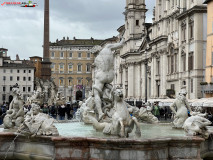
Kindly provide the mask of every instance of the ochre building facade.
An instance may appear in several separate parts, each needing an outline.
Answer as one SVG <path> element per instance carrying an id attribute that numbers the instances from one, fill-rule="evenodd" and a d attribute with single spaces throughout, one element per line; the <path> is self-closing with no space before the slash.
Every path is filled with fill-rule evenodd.
<path id="1" fill-rule="evenodd" d="M 213 0 L 206 0 L 205 3 L 206 5 L 207 3 L 207 40 L 206 57 L 206 68 L 205 77 L 206 81 L 208 84 L 204 86 L 205 88 L 204 90 L 206 97 L 213 97 L 213 77 L 212 79 L 213 75 Z"/>
<path id="2" fill-rule="evenodd" d="M 50 43 L 50 60 L 52 63 L 51 67 L 52 75 L 52 79 L 58 87 L 60 92 L 62 92 L 67 101 L 77 100 L 81 100 L 85 98 L 88 94 L 92 87 L 92 71 L 91 67 L 94 62 L 94 56 L 91 52 L 91 50 L 95 45 L 99 45 L 103 40 L 96 40 L 92 38 L 90 39 L 76 39 L 75 37 L 71 41 L 67 36 L 67 40 L 65 37 L 61 41 L 58 40 L 54 43 Z"/>

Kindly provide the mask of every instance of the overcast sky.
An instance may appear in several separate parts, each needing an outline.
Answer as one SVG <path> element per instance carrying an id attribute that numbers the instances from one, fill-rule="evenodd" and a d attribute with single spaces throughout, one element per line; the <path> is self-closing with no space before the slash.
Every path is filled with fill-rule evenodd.
<path id="1" fill-rule="evenodd" d="M 125 4 L 126 0 L 50 0 L 50 41 L 54 43 L 58 37 L 59 41 L 61 39 L 68 36 L 71 40 L 74 36 L 77 38 L 88 38 L 103 39 L 118 35 L 117 28 L 118 28 L 125 23 L 123 13 L 125 9 Z M 33 2 L 38 3 L 38 6 L 34 8 L 27 8 L 16 6 L 0 5 L 0 46 L 9 49 L 9 55 L 13 60 L 18 53 L 21 59 L 27 59 L 31 56 L 42 56 L 43 32 L 43 16 L 44 0 L 32 0 Z M 152 11 L 156 0 L 146 0 L 147 9 L 150 9 L 147 13 L 147 17 L 146 21 L 151 23 L 152 15 Z M 0 0 L 0 3 L 9 2 L 9 1 L 16 2 L 29 2 L 26 0 Z"/>

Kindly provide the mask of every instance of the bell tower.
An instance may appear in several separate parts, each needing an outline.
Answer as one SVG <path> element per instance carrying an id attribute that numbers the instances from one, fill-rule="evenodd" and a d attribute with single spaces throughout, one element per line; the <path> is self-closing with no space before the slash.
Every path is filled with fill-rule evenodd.
<path id="1" fill-rule="evenodd" d="M 146 15 L 145 17 L 146 10 L 147 11 L 145 3 L 145 0 L 126 0 L 126 5 L 124 14 L 125 16 L 125 30 L 126 28 L 125 35 L 125 39 L 129 45 L 127 44 L 129 47 L 130 51 L 135 49 L 135 40 L 137 40 L 141 39 L 144 32 L 144 27 Z"/>

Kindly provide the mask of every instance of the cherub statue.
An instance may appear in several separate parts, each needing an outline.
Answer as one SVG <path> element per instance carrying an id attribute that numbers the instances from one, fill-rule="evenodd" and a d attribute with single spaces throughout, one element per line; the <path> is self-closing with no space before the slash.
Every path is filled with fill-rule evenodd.
<path id="1" fill-rule="evenodd" d="M 22 99 L 21 98 L 21 94 L 19 89 L 18 88 L 14 88 L 12 89 L 13 93 L 13 99 L 10 104 L 9 109 L 6 113 L 7 113 L 3 121 L 4 121 L 4 128 L 6 129 L 10 129 L 14 127 L 19 127 L 21 124 L 23 122 L 25 113 L 24 114 L 23 106 L 24 104 Z"/>

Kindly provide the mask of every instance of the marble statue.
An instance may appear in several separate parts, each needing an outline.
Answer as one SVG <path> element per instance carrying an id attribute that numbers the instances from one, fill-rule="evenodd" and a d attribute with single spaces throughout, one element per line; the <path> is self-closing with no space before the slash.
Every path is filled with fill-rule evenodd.
<path id="1" fill-rule="evenodd" d="M 188 117 L 188 110 L 191 114 L 192 112 L 192 111 L 186 98 L 186 96 L 187 92 L 184 90 L 182 90 L 180 91 L 178 96 L 174 102 L 174 103 L 171 104 L 170 107 L 175 116 L 175 118 L 173 122 L 173 124 L 175 128 L 182 128 L 185 121 Z"/>
<path id="2" fill-rule="evenodd" d="M 43 97 L 44 97 L 43 93 L 42 93 L 38 90 L 34 91 L 34 94 L 30 97 L 27 98 L 27 103 L 29 104 L 36 103 L 40 105 L 44 104 L 43 103 Z"/>
<path id="3" fill-rule="evenodd" d="M 62 92 L 57 92 L 56 96 L 54 101 L 56 105 L 62 105 L 66 103 L 65 97 L 62 96 Z"/>
<path id="4" fill-rule="evenodd" d="M 104 115 L 103 111 L 102 110 L 102 102 L 101 97 L 103 93 L 103 89 L 105 84 L 109 84 L 113 81 L 114 77 L 114 55 L 113 50 L 115 50 L 119 48 L 123 45 L 124 41 L 124 39 L 122 39 L 121 42 L 112 44 L 106 44 L 95 59 L 94 65 L 95 67 L 95 74 L 94 72 L 95 83 L 93 86 L 93 92 L 95 100 L 95 106 L 98 112 L 98 119 L 100 120 Z"/>
<path id="5" fill-rule="evenodd" d="M 201 114 L 198 112 L 193 112 L 191 117 L 187 118 L 185 122 L 184 123 L 183 127 L 186 134 L 187 135 L 194 136 L 199 135 L 204 138 L 208 140 L 209 134 L 206 127 L 207 126 L 211 125 L 211 122 L 205 118 L 203 118 L 207 115 L 205 114 Z"/>
<path id="6" fill-rule="evenodd" d="M 136 117 L 130 116 L 129 111 L 126 104 L 123 99 L 123 94 L 121 90 L 119 89 L 115 89 L 114 93 L 113 91 L 114 109 L 115 109 L 111 119 L 111 122 L 98 122 L 98 120 L 93 116 L 88 115 L 87 117 L 92 123 L 94 127 L 95 128 L 100 131 L 101 131 L 105 134 L 113 135 L 117 135 L 121 137 L 128 137 L 129 135 L 129 133 L 131 133 L 135 125 L 136 128 L 135 135 L 139 137 L 141 136 L 141 133 L 139 124 Z"/>
<path id="7" fill-rule="evenodd" d="M 137 114 L 135 115 L 137 118 L 139 122 L 152 123 L 157 123 L 159 122 L 158 118 L 153 115 L 151 111 L 152 111 L 152 108 L 149 106 L 148 105 L 145 109 L 145 107 L 141 107 Z"/>
<path id="8" fill-rule="evenodd" d="M 114 78 L 114 55 L 113 50 L 115 50 L 122 46 L 124 42 L 124 39 L 122 39 L 121 42 L 113 44 L 107 44 L 99 53 L 95 60 L 94 65 L 95 69 L 94 76 L 94 84 L 92 88 L 92 94 L 85 102 L 81 104 L 80 112 L 81 118 L 83 122 L 88 124 L 92 124 L 96 130 L 102 131 L 105 134 L 114 135 L 124 137 L 128 137 L 132 131 L 135 125 L 136 130 L 135 133 L 137 136 L 141 136 L 141 132 L 140 129 L 139 124 L 136 117 L 130 115 L 130 111 L 135 112 L 135 108 L 130 107 L 124 100 L 122 91 L 114 86 L 110 84 Z"/>
<path id="9" fill-rule="evenodd" d="M 57 95 L 57 88 L 54 82 L 50 82 L 50 87 L 48 92 L 49 92 L 48 96 L 49 95 L 48 101 L 48 105 L 53 105 L 51 104 L 55 103 L 55 99 Z"/>
<path id="10" fill-rule="evenodd" d="M 36 103 L 42 105 L 40 104 L 47 103 L 48 105 L 52 105 L 55 101 L 56 95 L 57 95 L 57 91 L 58 91 L 56 86 L 54 82 L 53 81 L 38 79 L 40 78 L 36 78 L 35 80 L 36 92 L 33 96 L 28 99 L 31 103 Z M 37 98 L 35 98 L 36 94 L 38 94 L 39 92 L 41 97 Z"/>
<path id="11" fill-rule="evenodd" d="M 20 127 L 19 127 L 17 132 L 23 134 L 33 136 L 42 136 L 40 135 L 49 136 L 54 136 L 59 135 L 57 129 L 53 124 L 55 120 L 48 115 L 49 114 L 40 113 L 40 106 L 36 104 L 32 104 L 32 108 L 31 108 L 30 112 L 27 113 L 24 119 L 24 121 Z"/>
<path id="12" fill-rule="evenodd" d="M 13 99 L 10 104 L 9 106 L 9 110 L 6 112 L 6 116 L 4 118 L 3 122 L 5 130 L 6 129 L 10 129 L 15 127 L 19 127 L 23 121 L 24 119 L 24 115 L 25 115 L 23 107 L 24 104 L 22 99 L 21 98 L 21 94 L 19 89 L 18 88 L 14 88 L 12 89 L 13 95 Z"/>

